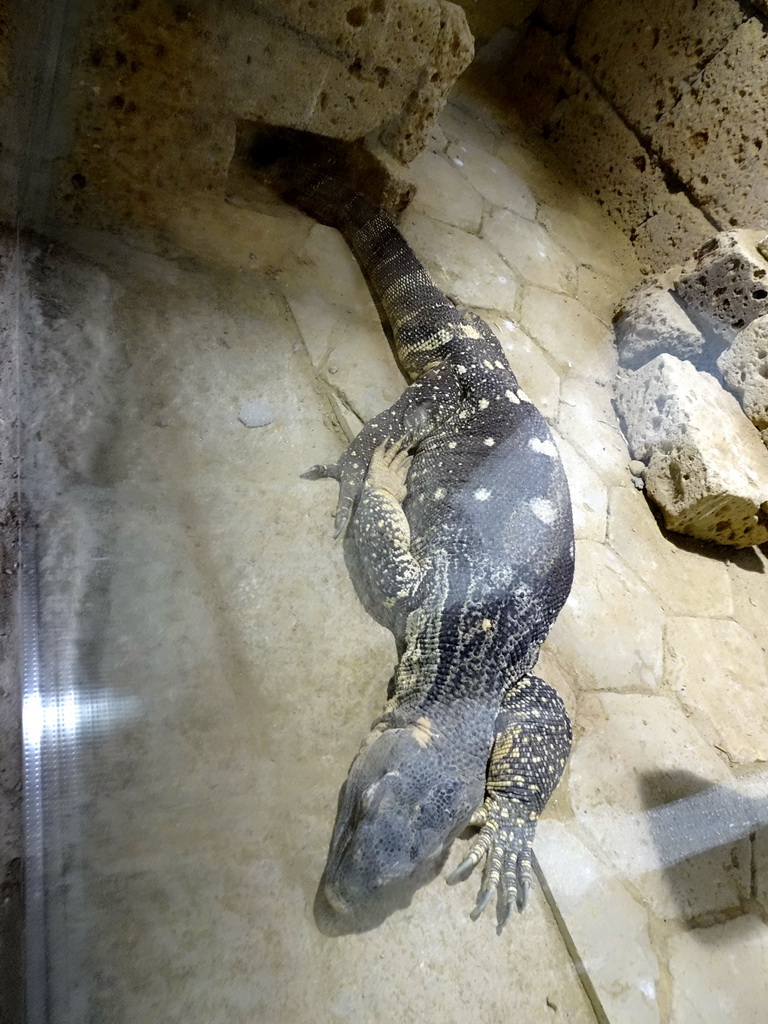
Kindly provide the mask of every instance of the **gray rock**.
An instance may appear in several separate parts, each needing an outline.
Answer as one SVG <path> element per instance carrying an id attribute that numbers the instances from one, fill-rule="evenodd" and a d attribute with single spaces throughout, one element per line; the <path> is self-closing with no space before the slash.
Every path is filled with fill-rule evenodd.
<path id="1" fill-rule="evenodd" d="M 262 400 L 257 399 L 242 403 L 238 416 L 239 421 L 246 427 L 251 428 L 267 426 L 274 422 L 274 414 L 270 406 Z"/>
<path id="2" fill-rule="evenodd" d="M 685 304 L 692 319 L 706 330 L 713 330 L 716 334 L 730 338 L 760 316 L 768 314 L 768 262 L 760 255 L 757 246 L 761 233 L 752 231 L 733 231 L 721 233 L 699 250 L 694 263 L 684 268 L 677 283 L 677 292 Z"/>
<path id="3" fill-rule="evenodd" d="M 671 530 L 739 548 L 768 541 L 768 453 L 758 434 L 743 415 L 736 401 L 708 374 L 696 370 L 690 363 L 663 354 L 638 370 L 626 373 L 616 384 L 616 397 L 632 456 L 649 463 L 645 478 L 647 493 L 661 509 L 666 526 Z"/>
<path id="4" fill-rule="evenodd" d="M 627 298 L 615 326 L 616 340 L 620 365 L 635 369 L 664 352 L 670 353 L 681 359 L 688 359 L 695 363 L 704 350 L 705 340 L 700 332 L 691 321 L 671 292 L 660 281 L 634 290 Z"/>
<path id="5" fill-rule="evenodd" d="M 768 427 L 768 314 L 758 318 L 736 335 L 732 343 L 717 360 L 718 367 L 723 375 L 725 386 L 736 396 L 746 415 L 760 431 Z"/>

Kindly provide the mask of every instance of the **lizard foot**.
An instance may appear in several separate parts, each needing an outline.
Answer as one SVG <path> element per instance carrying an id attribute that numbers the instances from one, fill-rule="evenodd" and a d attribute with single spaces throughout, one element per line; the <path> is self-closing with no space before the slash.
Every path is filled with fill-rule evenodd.
<path id="1" fill-rule="evenodd" d="M 486 857 L 481 887 L 476 904 L 470 916 L 474 921 L 481 915 L 496 891 L 501 895 L 502 907 L 499 923 L 501 928 L 506 923 L 514 905 L 520 913 L 525 906 L 532 879 L 532 846 L 538 815 L 509 797 L 491 793 L 470 823 L 481 827 L 468 855 L 447 879 L 449 885 L 466 879 L 482 858 Z"/>
<path id="2" fill-rule="evenodd" d="M 318 479 L 331 478 L 336 480 L 340 480 L 340 468 L 338 464 L 317 464 L 312 466 L 300 474 L 300 478 L 314 480 Z"/>
<path id="3" fill-rule="evenodd" d="M 385 442 L 377 447 L 371 459 L 366 480 L 366 487 L 387 494 L 400 505 L 407 495 L 406 480 L 412 457 L 409 452 L 409 443 L 407 437 L 397 441 Z"/>

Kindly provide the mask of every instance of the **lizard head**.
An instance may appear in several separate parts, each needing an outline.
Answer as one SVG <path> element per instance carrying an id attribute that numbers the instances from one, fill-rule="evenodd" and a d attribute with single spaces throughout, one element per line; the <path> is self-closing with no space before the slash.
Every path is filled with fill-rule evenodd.
<path id="1" fill-rule="evenodd" d="M 484 778 L 468 783 L 443 764 L 438 747 L 431 742 L 428 727 L 418 724 L 407 728 L 389 728 L 381 724 L 372 731 L 352 765 L 342 792 L 325 873 L 325 897 L 336 912 L 349 915 L 367 906 L 435 864 L 458 833 L 466 826 L 483 798 Z"/>

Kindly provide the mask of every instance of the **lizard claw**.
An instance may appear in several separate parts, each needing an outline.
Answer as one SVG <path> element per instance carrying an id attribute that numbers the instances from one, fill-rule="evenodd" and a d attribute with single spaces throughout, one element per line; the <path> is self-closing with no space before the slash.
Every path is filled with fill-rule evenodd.
<path id="1" fill-rule="evenodd" d="M 536 815 L 513 800 L 492 793 L 486 800 L 482 810 L 485 820 L 467 856 L 448 878 L 448 883 L 452 884 L 467 877 L 480 860 L 486 857 L 481 886 L 475 906 L 470 915 L 472 920 L 476 920 L 487 906 L 496 891 L 500 896 L 499 927 L 504 927 L 514 906 L 521 913 L 526 904 L 531 885 L 531 847 L 536 825 Z"/>
<path id="2" fill-rule="evenodd" d="M 317 464 L 312 466 L 300 474 L 300 478 L 314 480 L 318 479 L 331 478 L 338 481 L 340 478 L 340 467 L 336 464 Z"/>

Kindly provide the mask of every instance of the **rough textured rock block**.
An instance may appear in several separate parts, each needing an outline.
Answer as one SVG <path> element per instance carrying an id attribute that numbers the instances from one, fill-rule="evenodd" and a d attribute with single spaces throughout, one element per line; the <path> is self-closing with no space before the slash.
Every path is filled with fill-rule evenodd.
<path id="1" fill-rule="evenodd" d="M 659 123 L 651 138 L 652 145 L 659 150 L 663 159 L 691 188 L 698 203 L 717 223 L 740 225 L 761 222 L 768 203 L 768 180 L 764 165 L 766 144 L 765 92 L 768 87 L 768 41 L 758 18 L 750 18 L 738 27 L 692 85 Z"/>
<path id="2" fill-rule="evenodd" d="M 627 122 L 646 133 L 656 126 L 662 114 L 676 104 L 683 88 L 696 77 L 707 62 L 723 45 L 744 16 L 737 0 L 681 0 L 661 5 L 655 0 L 593 0 L 582 9 L 577 23 L 573 49 L 581 64 L 586 67 L 604 92 L 611 97 Z"/>
<path id="3" fill-rule="evenodd" d="M 672 193 L 663 198 L 659 211 L 634 230 L 633 243 L 644 269 L 652 269 L 670 262 L 678 263 L 688 258 L 689 254 L 710 239 L 712 235 L 712 225 L 697 207 L 682 193 Z"/>
<path id="4" fill-rule="evenodd" d="M 751 231 L 722 232 L 699 250 L 693 264 L 683 268 L 676 285 L 677 292 L 693 318 L 705 328 L 727 337 L 742 329 L 758 317 L 768 314 L 768 263 L 757 250 L 757 243 L 763 233 Z"/>
<path id="5" fill-rule="evenodd" d="M 626 230 L 635 229 L 663 207 L 668 193 L 663 174 L 652 161 L 634 133 L 629 129 L 606 99 L 596 90 L 585 75 L 580 79 L 580 87 L 558 105 L 552 119 L 554 123 L 548 141 L 586 187 L 610 212 L 614 220 Z"/>
<path id="6" fill-rule="evenodd" d="M 632 457 L 647 461 L 646 492 L 662 510 L 666 526 L 671 530 L 740 548 L 768 541 L 768 455 L 759 435 L 743 415 L 735 399 L 722 389 L 713 377 L 670 355 L 663 355 L 620 379 L 616 386 L 617 405 L 623 419 Z"/>
<path id="7" fill-rule="evenodd" d="M 636 369 L 664 352 L 695 362 L 701 354 L 706 341 L 662 281 L 658 280 L 652 284 L 635 289 L 625 301 L 615 329 L 620 364 L 631 369 Z"/>
<path id="8" fill-rule="evenodd" d="M 758 318 L 736 336 L 731 345 L 718 358 L 717 363 L 726 385 L 736 396 L 748 418 L 763 432 L 768 426 L 768 314 Z"/>
<path id="9" fill-rule="evenodd" d="M 172 4 L 164 0 L 142 0 L 142 4 L 106 0 L 96 8 L 78 50 L 81 54 L 66 105 L 72 112 L 74 145 L 56 171 L 59 203 L 68 216 L 112 225 L 127 220 L 150 226 L 166 225 L 170 193 L 185 199 L 191 194 L 221 192 L 235 147 L 237 122 L 247 121 L 306 131 L 345 141 L 378 138 L 393 158 L 407 163 L 423 149 L 450 88 L 472 58 L 473 42 L 462 9 L 444 0 L 378 0 L 370 4 L 331 0 L 255 0 L 250 4 Z"/>

